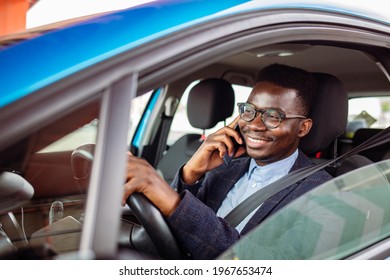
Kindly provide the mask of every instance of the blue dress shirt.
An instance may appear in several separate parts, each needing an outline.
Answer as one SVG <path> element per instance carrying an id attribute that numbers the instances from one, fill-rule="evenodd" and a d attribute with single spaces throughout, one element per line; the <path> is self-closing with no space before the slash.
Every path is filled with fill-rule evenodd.
<path id="1" fill-rule="evenodd" d="M 258 166 L 256 162 L 252 157 L 248 171 L 240 178 L 229 192 L 217 212 L 217 216 L 224 217 L 239 204 L 258 190 L 286 175 L 290 170 L 298 156 L 298 149 L 292 155 L 282 160 L 263 166 Z M 250 218 L 251 218 L 261 205 L 247 216 L 236 228 L 240 233 Z"/>

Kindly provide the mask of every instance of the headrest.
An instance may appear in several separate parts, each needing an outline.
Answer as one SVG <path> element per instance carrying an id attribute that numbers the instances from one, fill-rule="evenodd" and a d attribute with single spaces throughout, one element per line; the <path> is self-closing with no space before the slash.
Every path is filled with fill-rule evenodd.
<path id="1" fill-rule="evenodd" d="M 209 129 L 215 126 L 219 122 L 224 120 L 232 115 L 234 108 L 235 97 L 234 96 L 234 91 L 230 83 L 223 79 L 217 78 L 210 78 L 201 81 L 190 90 L 187 105 L 187 111 L 190 124 L 194 127 L 202 129 Z"/>
<path id="2" fill-rule="evenodd" d="M 16 208 L 22 205 L 33 197 L 34 193 L 34 189 L 30 183 L 21 176 L 15 173 L 11 172 L 4 171 L 0 173 L 0 214 L 1 214 Z"/>
<path id="3" fill-rule="evenodd" d="M 376 128 L 361 128 L 357 130 L 356 130 L 353 137 L 352 141 L 352 145 L 355 147 L 361 144 L 367 140 L 383 130 L 384 129 Z"/>
<path id="4" fill-rule="evenodd" d="M 347 125 L 348 107 L 348 96 L 340 80 L 331 75 L 323 73 L 313 73 L 317 81 L 317 92 L 314 100 L 311 112 L 309 117 L 313 120 L 313 126 L 309 133 L 301 139 L 300 147 L 303 152 L 307 154 L 311 154 L 326 149 L 332 142 L 332 141 L 344 133 Z"/>
<path id="5" fill-rule="evenodd" d="M 382 144 L 377 146 L 373 148 L 368 149 L 359 153 L 374 162 L 377 162 L 389 158 L 387 152 L 389 149 L 389 143 L 384 143 Z M 357 130 L 356 130 L 353 137 L 352 142 L 352 146 L 354 147 L 358 146 L 377 134 L 382 131 L 383 131 L 383 129 L 377 128 L 361 128 Z"/>
<path id="6" fill-rule="evenodd" d="M 82 192 L 87 188 L 89 182 L 93 159 L 94 158 L 95 144 L 91 144 L 83 144 L 74 150 L 71 155 L 71 166 L 74 177 Z"/>

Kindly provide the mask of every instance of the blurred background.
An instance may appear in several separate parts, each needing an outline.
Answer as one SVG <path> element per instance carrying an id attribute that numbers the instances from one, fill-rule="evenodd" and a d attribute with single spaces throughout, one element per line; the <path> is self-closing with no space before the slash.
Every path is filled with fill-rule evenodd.
<path id="1" fill-rule="evenodd" d="M 4 36 L 25 31 L 28 29 L 34 28 L 56 22 L 84 16 L 102 13 L 108 11 L 118 10 L 154 1 L 155 0 L 116 0 L 114 1 L 108 0 L 26 0 L 0 0 L 0 36 Z"/>

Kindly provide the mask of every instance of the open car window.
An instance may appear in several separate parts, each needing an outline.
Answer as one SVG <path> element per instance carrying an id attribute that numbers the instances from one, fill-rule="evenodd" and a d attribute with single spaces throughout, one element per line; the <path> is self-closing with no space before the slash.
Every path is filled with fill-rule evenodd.
<path id="1" fill-rule="evenodd" d="M 189 85 L 189 86 L 185 91 L 182 96 L 176 112 L 174 116 L 170 132 L 169 133 L 167 143 L 168 145 L 172 145 L 176 141 L 185 134 L 194 133 L 202 134 L 203 132 L 200 128 L 196 128 L 191 125 L 188 118 L 187 113 L 187 104 L 188 96 L 189 92 L 193 86 L 197 84 L 200 81 L 195 81 Z M 249 95 L 252 89 L 251 87 L 237 85 L 233 84 L 232 86 L 234 90 L 235 98 L 235 103 L 242 102 L 246 102 Z M 216 126 L 204 132 L 208 135 L 215 132 L 226 124 L 230 124 L 238 114 L 238 110 L 237 106 L 234 106 L 234 111 L 232 115 L 223 122 L 219 122 Z"/>
<path id="2" fill-rule="evenodd" d="M 96 118 L 68 134 L 65 135 L 59 139 L 40 150 L 39 153 L 62 152 L 68 151 L 72 151 L 81 145 L 87 143 L 96 143 L 97 132 L 98 126 L 98 119 Z M 149 91 L 151 92 L 146 93 L 131 100 L 131 108 L 135 108 L 131 112 L 128 137 L 129 141 L 131 140 L 134 134 L 138 124 L 142 116 L 148 101 L 153 91 Z"/>
<path id="3" fill-rule="evenodd" d="M 42 259 L 78 251 L 84 217 L 88 183 L 81 174 L 87 162 L 74 158 L 73 152 L 76 147 L 96 142 L 96 132 L 100 107 L 100 101 L 93 101 L 56 119 L 49 123 L 45 124 L 28 134 L 23 140 L 10 144 L 9 148 L 0 153 L 0 258 L 37 258 Z M 92 149 L 89 155 L 93 155 Z M 89 164 L 92 164 L 92 156 Z"/>
<path id="4" fill-rule="evenodd" d="M 390 160 L 385 160 L 359 169 L 336 178 L 318 187 L 297 199 L 265 221 L 228 250 L 221 255 L 220 259 L 343 259 L 390 236 Z"/>

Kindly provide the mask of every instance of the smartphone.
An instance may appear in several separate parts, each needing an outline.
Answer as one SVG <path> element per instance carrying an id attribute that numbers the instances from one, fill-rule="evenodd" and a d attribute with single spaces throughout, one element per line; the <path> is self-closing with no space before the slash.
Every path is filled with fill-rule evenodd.
<path id="1" fill-rule="evenodd" d="M 240 148 L 238 147 L 243 147 L 244 145 L 245 144 L 240 144 L 234 139 L 236 138 L 230 137 L 234 145 L 234 149 L 233 156 L 231 156 L 226 153 L 223 158 L 224 162 L 226 165 L 230 164 L 230 163 L 238 149 Z M 234 129 L 241 135 L 240 129 L 238 125 L 236 125 Z M 242 137 L 241 137 L 242 139 L 244 138 Z"/>

